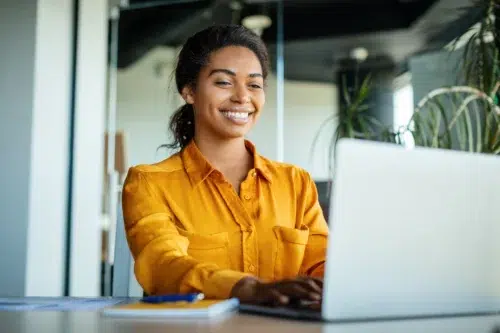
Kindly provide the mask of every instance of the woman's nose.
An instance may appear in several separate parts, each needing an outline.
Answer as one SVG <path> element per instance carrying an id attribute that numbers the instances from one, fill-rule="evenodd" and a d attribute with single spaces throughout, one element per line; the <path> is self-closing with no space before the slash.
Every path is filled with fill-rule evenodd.
<path id="1" fill-rule="evenodd" d="M 250 94 L 247 88 L 245 87 L 235 87 L 233 94 L 232 99 L 233 102 L 237 102 L 242 104 L 250 102 Z"/>

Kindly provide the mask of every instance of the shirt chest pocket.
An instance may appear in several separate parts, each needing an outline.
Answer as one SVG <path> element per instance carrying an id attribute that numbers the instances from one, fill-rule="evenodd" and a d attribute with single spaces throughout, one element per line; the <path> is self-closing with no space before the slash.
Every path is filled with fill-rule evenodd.
<path id="1" fill-rule="evenodd" d="M 276 241 L 274 264 L 274 279 L 277 280 L 288 278 L 293 278 L 299 275 L 301 266 L 304 256 L 306 246 L 308 242 L 309 232 L 308 228 L 304 225 L 301 229 L 287 228 L 288 227 L 275 226 L 273 229 Z"/>
<path id="2" fill-rule="evenodd" d="M 179 230 L 180 234 L 189 240 L 188 250 L 188 255 L 202 263 L 210 263 L 215 264 L 220 268 L 225 269 L 229 268 L 229 250 L 228 252 L 229 243 L 228 232 L 224 232 L 206 235 L 193 233 L 181 230 Z"/>

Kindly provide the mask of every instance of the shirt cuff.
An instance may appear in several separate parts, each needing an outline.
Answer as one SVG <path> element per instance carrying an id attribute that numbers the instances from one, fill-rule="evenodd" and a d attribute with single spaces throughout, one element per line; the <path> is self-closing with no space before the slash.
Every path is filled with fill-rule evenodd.
<path id="1" fill-rule="evenodd" d="M 230 270 L 217 270 L 213 274 L 205 284 L 203 292 L 206 298 L 213 299 L 226 299 L 230 297 L 230 294 L 235 284 L 242 279 L 246 277 L 251 276 L 251 274 Z"/>

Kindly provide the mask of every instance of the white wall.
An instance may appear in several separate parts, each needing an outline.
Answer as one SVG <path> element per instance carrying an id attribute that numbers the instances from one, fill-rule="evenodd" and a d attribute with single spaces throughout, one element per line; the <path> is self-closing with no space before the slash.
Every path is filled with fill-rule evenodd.
<path id="1" fill-rule="evenodd" d="M 75 105 L 75 121 L 73 171 L 72 212 L 71 210 L 72 224 L 71 239 L 70 296 L 100 296 L 100 268 L 101 252 L 102 208 L 104 149 L 104 141 L 106 106 L 106 88 L 108 37 L 108 5 L 106 1 L 98 0 L 80 1 L 77 54 Z"/>
<path id="2" fill-rule="evenodd" d="M 128 165 L 135 165 L 145 163 L 151 163 L 165 158 L 168 153 L 164 150 L 157 151 L 158 147 L 168 141 L 168 123 L 171 115 L 182 102 L 175 89 L 175 81 L 170 79 L 174 64 L 175 50 L 166 48 L 156 48 L 132 67 L 124 71 L 119 71 L 117 83 L 117 130 L 124 130 L 126 140 Z"/>
<path id="3" fill-rule="evenodd" d="M 70 89 L 72 49 L 72 0 L 38 0 L 24 1 L 8 0 L 2 2 L 0 13 L 0 99 L 0 205 L 0 221 L 0 296 L 59 296 L 63 294 L 64 280 L 64 263 L 68 168 L 68 138 L 70 103 Z"/>
<path id="4" fill-rule="evenodd" d="M 0 265 L 3 269 L 0 275 L 0 296 L 22 296 L 25 292 L 27 245 L 27 232 L 29 217 L 29 209 L 31 156 L 34 65 L 35 61 L 36 15 L 36 0 L 26 1 L 23 5 L 16 0 L 3 1 L 0 15 L 0 74 L 0 137 L 0 253 L 5 254 L 0 256 Z M 11 33 L 16 30 L 16 35 Z"/>
<path id="5" fill-rule="evenodd" d="M 37 24 L 35 56 L 33 121 L 32 126 L 33 140 L 31 148 L 31 171 L 30 184 L 31 190 L 29 215 L 26 296 L 62 295 L 64 282 L 65 252 L 65 240 L 68 186 L 69 128 L 69 112 L 71 88 L 71 73 L 73 17 L 73 2 L 68 0 L 39 0 L 37 7 Z"/>
<path id="6" fill-rule="evenodd" d="M 174 68 L 175 50 L 162 47 L 155 49 L 133 66 L 125 70 L 121 70 L 118 75 L 118 103 L 117 128 L 124 131 L 127 141 L 128 165 L 134 165 L 145 163 L 153 163 L 166 157 L 168 153 L 163 150 L 157 153 L 155 148 L 168 141 L 168 124 L 170 116 L 180 104 L 180 99 L 175 90 L 175 82 L 171 75 Z M 311 155 L 313 139 L 322 122 L 337 111 L 337 87 L 332 84 L 326 84 L 286 81 L 285 86 L 285 157 L 285 162 L 296 164 L 308 170 L 315 179 L 328 179 L 328 140 L 333 132 L 333 124 L 329 126 L 321 136 L 312 158 Z M 249 139 L 253 141 L 261 154 L 272 159 L 276 159 L 276 80 L 272 75 L 268 81 L 265 109 L 258 123 L 249 135 Z"/>
<path id="7" fill-rule="evenodd" d="M 301 167 L 309 171 L 315 180 L 325 180 L 329 178 L 328 168 L 329 142 L 335 128 L 336 120 L 329 123 L 321 132 L 315 146 L 313 142 L 319 130 L 322 123 L 327 119 L 337 114 L 338 110 L 337 93 L 337 87 L 333 84 L 292 81 L 286 80 L 284 87 L 285 104 L 284 111 L 284 161 Z M 275 121 L 272 125 L 264 129 L 258 127 L 250 134 L 254 136 L 254 141 L 260 141 L 259 148 L 264 146 L 271 140 L 275 141 Z M 267 95 L 266 111 L 275 119 L 276 109 L 276 81 L 274 77 L 270 77 L 269 88 Z M 276 145 L 270 145 L 272 149 Z"/>

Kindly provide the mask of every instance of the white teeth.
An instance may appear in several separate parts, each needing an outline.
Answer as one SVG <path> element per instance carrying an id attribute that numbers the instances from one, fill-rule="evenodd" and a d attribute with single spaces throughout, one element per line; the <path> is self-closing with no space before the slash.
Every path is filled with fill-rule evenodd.
<path id="1" fill-rule="evenodd" d="M 248 119 L 249 113 L 243 112 L 222 112 L 224 116 L 229 117 L 227 118 L 242 119 Z"/>

